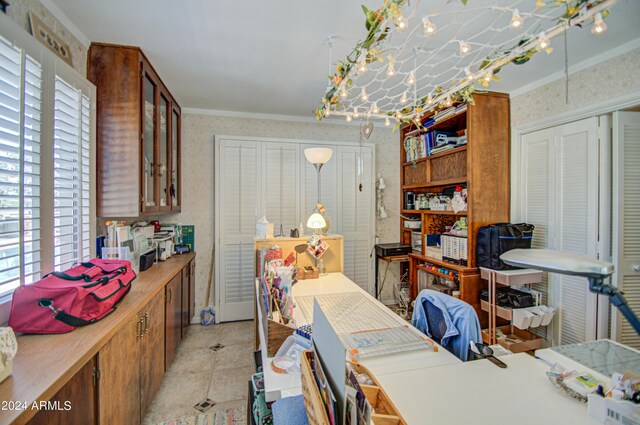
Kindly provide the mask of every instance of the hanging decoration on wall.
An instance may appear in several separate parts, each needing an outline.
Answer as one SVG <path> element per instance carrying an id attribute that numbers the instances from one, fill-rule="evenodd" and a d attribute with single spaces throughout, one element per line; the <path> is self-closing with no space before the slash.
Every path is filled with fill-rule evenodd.
<path id="1" fill-rule="evenodd" d="M 348 122 L 358 118 L 383 120 L 387 127 L 395 119 L 396 127 L 403 123 L 414 122 L 419 126 L 419 120 L 425 113 L 451 107 L 456 102 L 473 103 L 473 94 L 488 89 L 493 81 L 499 81 L 498 73 L 507 64 L 524 64 L 540 51 L 549 54 L 553 51 L 552 39 L 566 32 L 569 27 L 591 25 L 591 31 L 595 36 L 604 33 L 608 27 L 604 21 L 616 0 L 536 0 L 495 0 L 487 1 L 471 0 L 432 0 L 428 1 L 384 0 L 384 4 L 376 10 L 369 10 L 364 5 L 366 35 L 345 58 L 330 68 L 329 83 L 320 108 L 315 111 L 318 120 L 331 115 L 343 116 Z"/>

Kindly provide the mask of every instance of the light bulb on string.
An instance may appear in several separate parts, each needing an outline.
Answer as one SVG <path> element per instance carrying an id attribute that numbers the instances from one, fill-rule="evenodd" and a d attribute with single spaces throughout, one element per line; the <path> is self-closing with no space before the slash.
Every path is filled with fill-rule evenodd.
<path id="1" fill-rule="evenodd" d="M 365 73 L 368 69 L 366 59 L 363 59 L 359 64 L 357 69 L 360 74 Z"/>
<path id="2" fill-rule="evenodd" d="M 459 51 L 462 56 L 466 56 L 470 52 L 471 48 L 469 44 L 463 41 L 460 41 L 459 44 Z"/>
<path id="3" fill-rule="evenodd" d="M 469 67 L 466 67 L 464 70 L 466 75 L 466 79 L 469 81 L 471 81 L 475 78 L 474 74 L 470 71 Z"/>
<path id="4" fill-rule="evenodd" d="M 487 71 L 483 78 L 483 79 L 486 83 L 490 83 L 492 79 L 493 74 L 492 71 Z"/>
<path id="5" fill-rule="evenodd" d="M 424 35 L 429 36 L 430 36 L 434 35 L 437 29 L 436 25 L 431 22 L 427 16 L 426 16 L 422 18 L 422 19 Z"/>
<path id="6" fill-rule="evenodd" d="M 449 95 L 442 104 L 446 107 L 451 107 L 453 103 L 452 99 Z"/>
<path id="7" fill-rule="evenodd" d="M 517 30 L 521 28 L 523 24 L 523 19 L 520 15 L 518 9 L 514 9 L 512 15 L 511 20 L 509 25 L 512 30 Z"/>
<path id="8" fill-rule="evenodd" d="M 379 113 L 380 111 L 379 107 L 377 106 L 377 102 L 374 102 L 371 107 L 371 113 L 375 115 Z"/>
<path id="9" fill-rule="evenodd" d="M 357 107 L 354 107 L 354 110 L 353 117 L 357 119 L 360 117 L 360 114 Z"/>
<path id="10" fill-rule="evenodd" d="M 405 82 L 406 85 L 409 86 L 413 85 L 415 82 L 416 81 L 414 72 L 412 71 L 411 71 Z"/>
<path id="11" fill-rule="evenodd" d="M 345 119 L 346 119 L 347 122 L 351 122 L 352 120 L 353 119 L 351 114 L 347 114 Z"/>
<path id="12" fill-rule="evenodd" d="M 407 96 L 407 92 L 405 91 L 401 97 L 400 99 L 400 103 L 403 105 L 407 103 L 408 99 Z"/>
<path id="13" fill-rule="evenodd" d="M 386 75 L 389 77 L 390 77 L 394 76 L 396 72 L 395 69 L 393 62 L 390 61 L 389 64 Z"/>
<path id="14" fill-rule="evenodd" d="M 386 127 L 390 126 L 390 121 L 388 117 L 386 117 L 385 120 L 385 125 Z"/>
<path id="15" fill-rule="evenodd" d="M 607 25 L 604 21 L 601 13 L 600 12 L 595 15 L 594 22 L 594 24 L 591 29 L 591 33 L 595 35 L 599 35 L 603 33 L 607 30 Z"/>
<path id="16" fill-rule="evenodd" d="M 401 117 L 402 117 L 402 113 L 400 111 L 396 111 L 395 117 L 396 121 L 400 121 Z"/>
<path id="17" fill-rule="evenodd" d="M 394 23 L 396 28 L 398 32 L 404 32 L 408 27 L 408 23 L 406 19 L 403 15 L 400 15 L 394 19 Z"/>
<path id="18" fill-rule="evenodd" d="M 538 39 L 539 41 L 539 45 L 540 49 L 547 49 L 550 45 L 550 41 L 548 37 L 546 36 L 544 32 L 541 32 L 539 35 Z"/>
<path id="19" fill-rule="evenodd" d="M 330 110 L 328 109 L 324 109 L 324 114 L 323 112 L 324 117 L 328 117 L 330 114 Z"/>
<path id="20" fill-rule="evenodd" d="M 346 99 L 348 95 L 347 90 L 343 87 L 340 92 L 340 95 L 342 99 Z"/>
<path id="21" fill-rule="evenodd" d="M 364 102 L 366 102 L 368 100 L 368 96 L 366 92 L 364 87 L 363 87 L 360 94 L 360 99 Z"/>

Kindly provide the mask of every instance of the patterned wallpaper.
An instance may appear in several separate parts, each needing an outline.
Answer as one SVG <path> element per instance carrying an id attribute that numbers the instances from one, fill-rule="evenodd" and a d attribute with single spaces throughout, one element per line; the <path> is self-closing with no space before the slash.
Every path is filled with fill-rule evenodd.
<path id="1" fill-rule="evenodd" d="M 515 97 L 511 98 L 511 125 L 513 129 L 525 124 L 555 115 L 591 105 L 631 93 L 640 91 L 640 80 L 637 75 L 640 68 L 640 49 L 636 49 L 573 74 L 569 75 L 569 102 L 565 103 L 565 79 L 555 81 Z"/>
<path id="2" fill-rule="evenodd" d="M 226 117 L 207 115 L 183 114 L 183 121 L 182 204 L 182 213 L 158 218 L 168 222 L 179 222 L 183 224 L 194 224 L 196 228 L 197 273 L 196 304 L 196 312 L 203 306 L 210 264 L 210 255 L 213 238 L 214 174 L 213 166 L 214 150 L 214 135 L 231 135 L 255 137 L 268 137 L 292 139 L 342 141 L 354 142 L 358 141 L 359 127 L 355 125 L 343 125 L 324 122 L 315 123 Z M 397 212 L 400 200 L 399 179 L 399 149 L 398 134 L 382 126 L 376 125 L 369 141 L 375 143 L 376 153 L 376 175 L 380 172 L 387 186 L 385 200 L 390 217 L 383 220 L 376 220 L 381 242 L 393 242 L 399 240 L 399 217 L 392 212 Z M 394 264 L 390 267 L 382 300 L 393 300 L 392 283 L 397 277 L 398 265 Z"/>
<path id="3" fill-rule="evenodd" d="M 18 0 L 10 2 L 10 6 L 7 9 L 7 14 L 13 21 L 17 23 L 31 35 L 29 16 L 29 12 L 33 12 L 49 28 L 66 43 L 70 47 L 73 68 L 82 75 L 86 75 L 87 46 L 85 46 L 72 34 L 37 0 Z"/>

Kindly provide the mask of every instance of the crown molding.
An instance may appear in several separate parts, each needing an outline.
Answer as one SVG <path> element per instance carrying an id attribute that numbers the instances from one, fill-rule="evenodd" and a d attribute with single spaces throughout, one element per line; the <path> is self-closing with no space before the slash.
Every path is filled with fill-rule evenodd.
<path id="1" fill-rule="evenodd" d="M 618 46 L 605 52 L 573 65 L 569 66 L 569 75 L 576 73 L 609 60 L 638 48 L 640 48 L 640 37 Z M 523 86 L 515 90 L 509 92 L 511 98 L 521 95 L 550 83 L 561 79 L 565 77 L 565 71 L 559 71 L 543 78 Z"/>
<path id="2" fill-rule="evenodd" d="M 87 48 L 90 46 L 91 41 L 71 20 L 52 0 L 40 0 L 40 2 L 59 22 Z"/>
<path id="3" fill-rule="evenodd" d="M 361 120 L 356 120 L 349 122 L 343 119 L 329 118 L 325 118 L 321 121 L 316 120 L 314 117 L 293 115 L 277 114 L 258 113 L 210 109 L 183 107 L 182 112 L 187 114 L 200 115 L 204 115 L 233 118 L 254 119 L 277 121 L 302 122 L 302 123 L 317 124 L 325 123 L 334 125 L 357 126 L 361 125 Z"/>

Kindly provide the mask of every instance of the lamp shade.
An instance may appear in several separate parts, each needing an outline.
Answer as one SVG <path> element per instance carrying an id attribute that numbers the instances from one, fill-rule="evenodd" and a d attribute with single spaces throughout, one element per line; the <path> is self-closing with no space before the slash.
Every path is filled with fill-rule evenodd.
<path id="1" fill-rule="evenodd" d="M 316 147 L 308 148 L 304 150 L 305 157 L 310 163 L 315 164 L 325 164 L 331 159 L 333 152 L 332 148 Z"/>
<path id="2" fill-rule="evenodd" d="M 311 229 L 321 229 L 325 227 L 326 227 L 326 222 L 323 216 L 315 211 L 309 218 L 307 222 L 307 227 Z"/>

